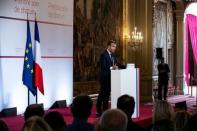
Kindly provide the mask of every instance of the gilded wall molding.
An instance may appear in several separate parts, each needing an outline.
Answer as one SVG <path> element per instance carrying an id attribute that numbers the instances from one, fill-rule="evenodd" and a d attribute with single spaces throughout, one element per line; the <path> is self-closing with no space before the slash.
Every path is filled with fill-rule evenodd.
<path id="1" fill-rule="evenodd" d="M 135 28 L 136 26 L 138 31 L 142 32 L 143 37 L 143 41 L 140 46 L 137 47 L 128 45 L 127 48 L 127 59 L 128 63 L 135 63 L 137 68 L 138 66 L 140 69 L 140 95 L 141 101 L 151 101 L 152 99 L 152 33 L 149 32 L 152 32 L 152 17 L 153 13 L 152 12 L 153 0 L 126 0 L 129 2 L 128 19 L 128 26 L 130 33 L 134 30 L 134 26 Z"/>
<path id="2" fill-rule="evenodd" d="M 184 83 L 184 76 L 183 69 L 184 65 L 183 63 L 184 57 L 183 53 L 184 51 L 183 46 L 184 42 L 183 40 L 184 36 L 183 35 L 184 29 L 184 25 L 183 21 L 185 8 L 187 4 L 187 2 L 181 1 L 176 1 L 178 0 L 174 1 L 176 2 L 176 8 L 174 12 L 175 12 L 176 22 L 175 21 L 176 25 L 176 55 L 176 60 L 175 58 L 176 65 L 175 63 L 176 70 L 175 74 L 176 74 L 175 78 L 176 82 L 176 87 L 177 87 L 181 90 L 183 91 Z"/>

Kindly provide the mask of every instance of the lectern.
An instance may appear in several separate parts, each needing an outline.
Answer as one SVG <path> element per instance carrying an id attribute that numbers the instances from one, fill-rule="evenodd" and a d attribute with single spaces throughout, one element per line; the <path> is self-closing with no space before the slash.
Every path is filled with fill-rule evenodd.
<path id="1" fill-rule="evenodd" d="M 135 118 L 139 117 L 139 85 L 140 87 L 139 78 L 139 68 L 131 67 L 126 68 L 128 69 L 115 70 L 111 70 L 111 108 L 116 108 L 117 106 L 117 101 L 118 97 L 122 95 L 127 94 L 134 97 L 135 101 L 135 108 L 134 113 L 132 117 Z"/>

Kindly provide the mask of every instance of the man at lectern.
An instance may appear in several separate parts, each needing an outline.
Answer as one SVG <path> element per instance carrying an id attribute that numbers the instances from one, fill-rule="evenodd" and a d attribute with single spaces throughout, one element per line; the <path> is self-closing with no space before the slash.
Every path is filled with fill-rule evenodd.
<path id="1" fill-rule="evenodd" d="M 100 116 L 104 110 L 108 109 L 108 103 L 111 90 L 111 70 L 115 70 L 119 68 L 123 68 L 125 67 L 117 63 L 117 59 L 115 55 L 114 54 L 116 50 L 117 45 L 115 41 L 114 40 L 110 40 L 107 45 L 107 49 L 101 54 L 100 59 L 100 88 L 99 95 L 97 99 L 97 106 L 96 104 L 97 110 L 97 116 Z"/>
<path id="2" fill-rule="evenodd" d="M 167 63 L 164 63 L 164 59 L 163 56 L 160 60 L 162 61 L 159 63 L 157 69 L 158 67 L 158 99 L 161 100 L 162 100 L 163 97 L 165 101 L 167 96 L 168 86 L 169 74 L 168 74 L 170 71 L 169 67 Z M 164 95 L 162 98 L 162 87 L 164 91 Z"/>

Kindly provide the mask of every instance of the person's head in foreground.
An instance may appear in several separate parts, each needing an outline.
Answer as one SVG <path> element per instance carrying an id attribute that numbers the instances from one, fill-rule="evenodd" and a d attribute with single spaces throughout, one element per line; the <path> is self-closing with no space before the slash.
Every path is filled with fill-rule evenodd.
<path id="1" fill-rule="evenodd" d="M 99 130 L 102 131 L 126 131 L 127 129 L 127 124 L 128 120 L 126 114 L 122 111 L 118 109 L 109 109 L 111 110 L 106 110 L 102 115 L 99 122 Z"/>
<path id="2" fill-rule="evenodd" d="M 75 118 L 79 119 L 83 119 L 87 120 L 91 113 L 91 111 L 93 104 L 91 98 L 87 95 L 80 95 L 76 97 L 75 97 L 71 106 L 71 111 L 73 115 L 74 118 L 77 119 Z"/>
<path id="3" fill-rule="evenodd" d="M 52 129 L 50 127 L 45 121 L 42 117 L 37 116 L 33 116 L 31 117 L 25 122 L 23 127 L 21 131 L 52 131 Z"/>
<path id="4" fill-rule="evenodd" d="M 49 125 L 53 130 L 54 131 L 66 131 L 67 129 L 67 125 L 64 120 L 63 116 L 58 112 L 57 111 L 54 111 L 47 113 L 44 118 L 44 119 Z"/>
<path id="5" fill-rule="evenodd" d="M 134 113 L 135 103 L 134 98 L 131 96 L 127 95 L 123 95 L 119 97 L 117 103 L 117 108 L 122 110 L 122 111 L 126 113 L 127 117 L 130 119 L 133 113 Z"/>
<path id="6" fill-rule="evenodd" d="M 174 114 L 174 112 L 172 106 L 167 101 L 163 100 L 160 100 L 156 102 L 154 106 L 153 117 L 153 123 L 154 123 L 159 120 L 164 119 L 173 120 Z"/>
<path id="7" fill-rule="evenodd" d="M 189 131 L 189 124 L 190 114 L 188 112 L 184 111 L 178 111 L 180 112 L 176 112 L 175 119 L 174 119 L 176 131 Z"/>
<path id="8" fill-rule="evenodd" d="M 9 131 L 8 127 L 4 121 L 2 120 L 0 120 L 0 131 Z"/>
<path id="9" fill-rule="evenodd" d="M 25 121 L 29 120 L 27 119 L 33 116 L 38 116 L 43 117 L 44 113 L 44 110 L 42 106 L 38 104 L 32 104 L 28 106 L 25 111 L 24 116 Z"/>

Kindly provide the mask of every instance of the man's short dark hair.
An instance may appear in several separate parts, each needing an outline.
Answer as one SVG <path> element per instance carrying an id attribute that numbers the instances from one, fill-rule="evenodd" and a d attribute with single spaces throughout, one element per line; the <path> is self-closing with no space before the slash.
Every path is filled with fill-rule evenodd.
<path id="1" fill-rule="evenodd" d="M 109 47 L 112 43 L 116 44 L 116 41 L 112 40 L 110 40 L 107 44 Z"/>
<path id="2" fill-rule="evenodd" d="M 86 119 L 90 116 L 93 103 L 92 102 L 92 101 L 88 95 L 81 95 L 76 97 L 75 98 L 71 106 L 71 110 L 74 118 Z"/>
<path id="3" fill-rule="evenodd" d="M 126 113 L 127 117 L 131 117 L 134 112 L 135 105 L 135 101 L 133 97 L 128 95 L 123 95 L 119 97 L 117 103 L 117 108 L 122 110 L 122 111 Z"/>
<path id="4" fill-rule="evenodd" d="M 44 113 L 44 110 L 42 106 L 38 104 L 32 104 L 28 106 L 25 111 L 24 115 L 25 121 L 32 116 L 38 116 L 43 117 Z"/>
<path id="5" fill-rule="evenodd" d="M 45 115 L 44 120 L 48 123 L 50 127 L 54 130 L 66 129 L 67 127 L 67 126 L 62 115 L 58 112 L 56 111 L 52 111 L 54 112 L 50 112 Z"/>

